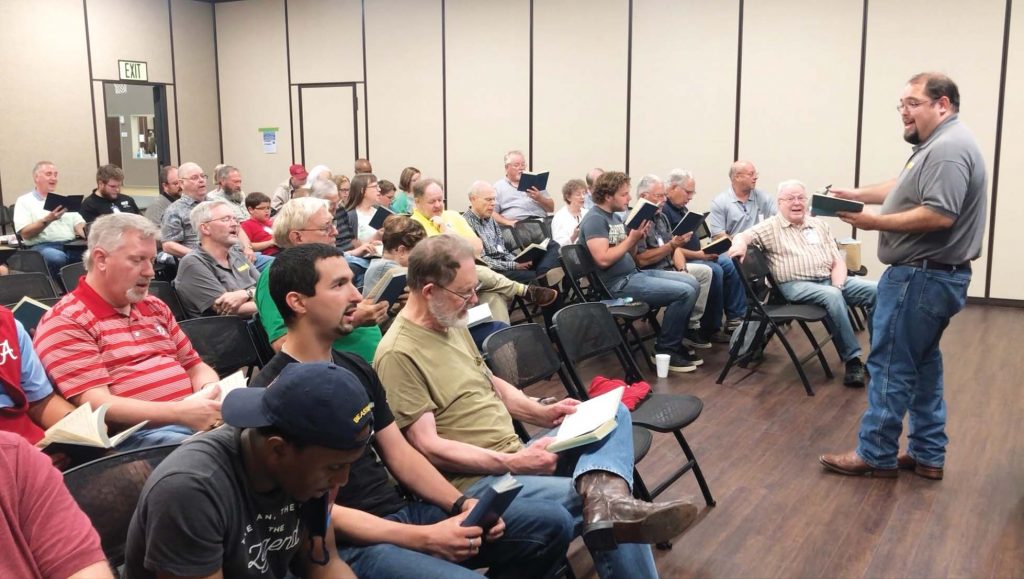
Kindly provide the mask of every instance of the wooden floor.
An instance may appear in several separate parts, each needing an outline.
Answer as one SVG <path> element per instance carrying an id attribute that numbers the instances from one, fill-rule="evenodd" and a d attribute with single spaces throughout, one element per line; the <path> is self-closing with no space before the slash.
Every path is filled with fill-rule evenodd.
<path id="1" fill-rule="evenodd" d="M 695 394 L 704 400 L 703 415 L 684 431 L 705 473 L 718 506 L 705 508 L 692 475 L 687 475 L 664 492 L 662 499 L 693 495 L 702 507 L 700 519 L 666 551 L 654 551 L 662 578 L 931 577 L 998 578 L 1024 576 L 1024 347 L 1024 310 L 973 305 L 954 318 L 943 340 L 949 444 L 944 481 L 928 481 L 904 470 L 897 479 L 850 478 L 825 472 L 816 459 L 822 453 L 854 449 L 860 417 L 866 406 L 865 390 L 845 388 L 841 383 L 842 369 L 834 348 L 827 351 L 837 377 L 827 381 L 820 367 L 806 366 L 817 396 L 807 397 L 793 369 L 779 346 L 768 349 L 765 361 L 754 374 L 740 381 L 747 371 L 734 369 L 722 386 L 713 383 L 725 360 L 725 347 L 703 352 L 706 364 L 691 374 L 649 379 L 656 391 Z M 655 435 L 655 445 L 639 467 L 646 481 L 658 481 L 682 456 L 670 435 Z M 589 555 L 578 539 L 570 550 L 570 561 L 579 579 L 596 577 Z M 604 369 L 607 376 L 612 365 L 585 367 L 586 378 Z M 531 390 L 531 394 L 558 392 L 552 383 Z M 792 337 L 799 353 L 807 349 L 806 339 Z M 860 333 L 861 342 L 866 346 L 866 332 Z"/>

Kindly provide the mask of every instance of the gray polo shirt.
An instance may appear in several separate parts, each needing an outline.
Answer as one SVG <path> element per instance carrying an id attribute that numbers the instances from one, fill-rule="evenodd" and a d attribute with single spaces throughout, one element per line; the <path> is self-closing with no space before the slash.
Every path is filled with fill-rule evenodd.
<path id="1" fill-rule="evenodd" d="M 926 259 L 953 265 L 977 259 L 981 253 L 985 222 L 987 182 L 985 163 L 978 146 L 971 132 L 959 122 L 958 115 L 954 114 L 936 128 L 928 140 L 914 148 L 893 189 L 886 198 L 881 208 L 881 214 L 902 213 L 922 205 L 954 219 L 953 227 L 945 230 L 922 233 L 879 232 L 878 258 L 885 264 L 898 264 Z"/>
<path id="2" fill-rule="evenodd" d="M 508 177 L 504 177 L 493 184 L 496 192 L 496 200 L 495 211 L 504 217 L 516 221 L 529 218 L 544 218 L 547 214 L 546 210 L 538 203 L 532 199 L 524 192 L 519 191 L 509 182 Z M 550 198 L 550 194 L 545 190 L 540 193 L 543 197 Z"/>
<path id="3" fill-rule="evenodd" d="M 746 202 L 741 202 L 737 197 L 734 191 L 731 187 L 714 197 L 707 223 L 712 235 L 716 235 L 724 231 L 731 236 L 744 231 L 777 213 L 777 206 L 774 198 L 763 191 L 756 189 L 752 191 Z"/>
<path id="4" fill-rule="evenodd" d="M 183 306 L 190 317 L 198 317 L 212 314 L 209 311 L 216 299 L 225 293 L 242 289 L 254 288 L 260 276 L 254 265 L 248 263 L 243 253 L 236 246 L 232 247 L 228 254 L 229 267 L 222 266 L 204 249 L 200 246 L 183 257 L 180 261 L 174 285 Z"/>
<path id="5" fill-rule="evenodd" d="M 610 213 L 595 205 L 585 216 L 582 220 L 579 227 L 578 243 L 585 245 L 590 238 L 607 238 L 610 246 L 614 246 L 622 242 L 627 236 L 623 220 L 618 214 Z M 637 271 L 637 266 L 631 254 L 627 252 L 620 260 L 606 269 L 598 268 L 598 276 L 605 284 L 610 287 L 623 278 Z"/>

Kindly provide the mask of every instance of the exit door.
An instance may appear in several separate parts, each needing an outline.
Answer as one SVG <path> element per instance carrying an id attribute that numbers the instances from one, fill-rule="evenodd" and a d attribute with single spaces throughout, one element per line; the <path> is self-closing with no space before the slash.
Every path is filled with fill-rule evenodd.
<path id="1" fill-rule="evenodd" d="M 106 113 L 106 137 L 108 162 L 123 168 L 125 175 L 124 187 L 130 189 L 153 189 L 153 195 L 158 188 L 159 167 L 170 163 L 170 153 L 168 123 L 167 91 L 165 85 L 104 82 L 104 106 Z"/>
<path id="2" fill-rule="evenodd" d="M 358 127 L 358 101 L 355 84 L 331 84 L 327 85 L 302 85 L 298 87 L 300 142 L 300 162 L 308 168 L 321 164 L 331 168 L 335 174 L 350 174 L 355 160 L 360 156 L 360 143 Z"/>

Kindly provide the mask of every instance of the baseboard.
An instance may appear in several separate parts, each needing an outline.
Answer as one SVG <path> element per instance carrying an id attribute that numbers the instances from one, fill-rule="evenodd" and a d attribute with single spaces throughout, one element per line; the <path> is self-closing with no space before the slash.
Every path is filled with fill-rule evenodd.
<path id="1" fill-rule="evenodd" d="M 1003 307 L 1024 308 L 1024 300 L 1007 299 L 999 298 L 968 297 L 967 302 L 969 304 Z"/>

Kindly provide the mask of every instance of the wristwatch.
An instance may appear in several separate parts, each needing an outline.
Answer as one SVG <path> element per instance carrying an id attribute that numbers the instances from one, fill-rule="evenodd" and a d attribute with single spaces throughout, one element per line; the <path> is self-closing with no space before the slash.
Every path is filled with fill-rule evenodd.
<path id="1" fill-rule="evenodd" d="M 464 494 L 455 500 L 449 512 L 450 515 L 453 516 L 457 515 L 462 512 L 463 504 L 470 498 Z"/>
<path id="2" fill-rule="evenodd" d="M 249 300 L 253 300 L 254 298 L 254 291 L 255 293 L 254 287 L 250 287 L 245 290 L 247 296 Z"/>

